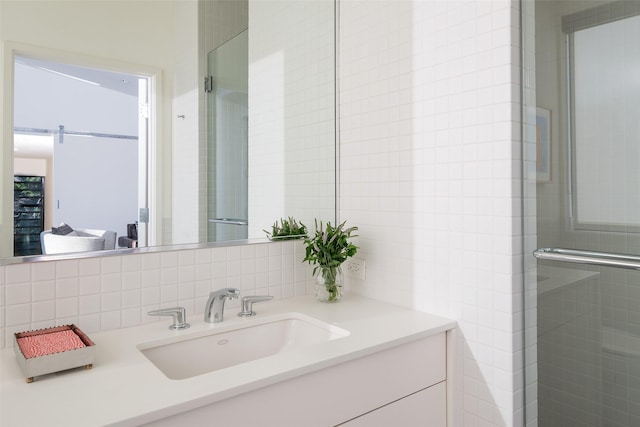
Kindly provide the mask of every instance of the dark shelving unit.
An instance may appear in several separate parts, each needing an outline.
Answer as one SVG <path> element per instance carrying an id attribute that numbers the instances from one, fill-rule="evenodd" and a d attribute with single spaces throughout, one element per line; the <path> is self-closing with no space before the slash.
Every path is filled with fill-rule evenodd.
<path id="1" fill-rule="evenodd" d="M 38 176 L 14 176 L 14 256 L 38 255 L 42 253 L 40 242 L 40 234 L 44 228 L 44 177 Z"/>

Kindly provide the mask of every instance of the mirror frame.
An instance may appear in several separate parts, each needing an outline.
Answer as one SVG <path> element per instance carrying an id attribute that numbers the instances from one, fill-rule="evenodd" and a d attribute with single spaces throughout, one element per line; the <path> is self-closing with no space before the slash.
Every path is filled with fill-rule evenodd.
<path id="1" fill-rule="evenodd" d="M 112 250 L 89 252 L 82 252 L 48 255 L 39 255 L 5 258 L 0 257 L 0 266 L 30 263 L 129 255 L 238 246 L 253 244 L 278 243 L 265 238 L 248 239 L 212 242 L 150 246 L 139 248 L 120 248 Z M 4 104 L 13 105 L 13 85 L 14 76 L 13 63 L 16 56 L 36 56 L 40 59 L 63 60 L 68 57 L 70 62 L 80 65 L 104 67 L 103 63 L 86 63 L 86 61 L 78 61 L 78 56 L 66 52 L 19 43 L 6 41 L 1 45 L 4 64 L 4 77 L 0 92 Z M 339 61 L 339 0 L 329 0 L 333 5 L 333 45 L 334 65 L 333 69 L 334 119 L 334 222 L 339 223 L 339 149 L 340 145 L 339 130 L 339 83 L 338 79 Z M 148 76 L 150 80 L 152 91 L 155 95 L 151 101 L 156 107 L 157 117 L 152 117 L 150 128 L 155 131 L 157 140 L 163 140 L 163 129 L 158 120 L 161 115 L 163 100 L 161 79 L 162 71 L 153 67 L 133 66 L 137 74 Z M 3 126 L 2 138 L 12 144 L 3 144 L 0 153 L 0 172 L 9 167 L 13 170 L 13 126 Z M 0 220 L 6 215 L 13 212 L 12 183 L 8 182 L 0 187 Z M 154 174 L 160 155 L 155 149 L 149 149 L 150 160 L 149 175 Z M 13 123 L 13 107 L 3 112 L 0 123 Z M 131 72 L 132 64 L 127 64 L 123 70 L 113 70 Z M 161 204 L 163 194 L 157 193 L 157 204 Z M 157 227 L 159 221 L 155 221 Z"/>

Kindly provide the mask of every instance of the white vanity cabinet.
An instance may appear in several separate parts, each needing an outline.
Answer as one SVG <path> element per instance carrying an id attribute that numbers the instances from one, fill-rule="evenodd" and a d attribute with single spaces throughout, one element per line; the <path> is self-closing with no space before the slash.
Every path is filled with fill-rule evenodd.
<path id="1" fill-rule="evenodd" d="M 423 425 L 431 427 L 446 427 L 446 332 L 441 332 L 434 335 L 403 343 L 390 343 L 385 349 L 353 359 L 329 365 L 319 370 L 298 376 L 212 404 L 187 411 L 147 424 L 151 426 L 199 426 L 206 425 L 280 427 L 294 426 L 323 427 L 340 425 L 348 427 L 402 425 Z"/>
<path id="2" fill-rule="evenodd" d="M 276 354 L 179 380 L 171 380 L 139 350 L 146 343 L 208 335 L 223 331 L 238 330 L 252 323 L 251 319 L 229 316 L 222 325 L 193 320 L 187 331 L 169 331 L 165 320 L 135 327 L 99 332 L 90 336 L 96 344 L 96 361 L 92 370 L 74 370 L 44 376 L 27 385 L 16 361 L 13 348 L 0 349 L 0 426 L 88 427 L 92 426 L 135 427 L 143 425 L 158 426 L 325 427 L 342 425 L 347 427 L 410 426 L 444 427 L 448 421 L 449 372 L 447 343 L 456 327 L 454 320 L 353 295 L 336 304 L 319 304 L 311 294 L 269 302 L 261 308 L 259 316 L 270 321 L 295 314 L 342 329 L 349 334 L 329 341 L 299 346 Z M 213 349 L 206 349 L 212 358 L 220 355 Z M 38 411 L 33 411 L 33 402 L 38 402 Z"/>

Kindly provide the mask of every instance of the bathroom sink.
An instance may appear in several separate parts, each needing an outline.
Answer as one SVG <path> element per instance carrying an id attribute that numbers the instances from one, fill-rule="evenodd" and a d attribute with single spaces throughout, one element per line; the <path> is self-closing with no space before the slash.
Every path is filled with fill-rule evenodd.
<path id="1" fill-rule="evenodd" d="M 348 331 L 299 313 L 286 313 L 276 317 L 272 317 L 256 322 L 252 318 L 249 324 L 237 324 L 228 329 L 207 330 L 168 339 L 140 344 L 136 347 L 161 371 L 169 378 L 177 380 L 184 379 L 284 352 L 307 346 L 337 339 L 349 335 Z"/>

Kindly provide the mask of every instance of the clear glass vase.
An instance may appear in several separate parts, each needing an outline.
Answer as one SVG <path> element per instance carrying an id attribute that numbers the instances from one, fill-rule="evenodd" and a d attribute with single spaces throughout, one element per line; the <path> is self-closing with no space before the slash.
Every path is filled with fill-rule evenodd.
<path id="1" fill-rule="evenodd" d="M 343 294 L 343 288 L 344 278 L 341 266 L 334 267 L 321 266 L 316 270 L 315 283 L 315 296 L 318 301 L 331 303 L 341 301 Z"/>

